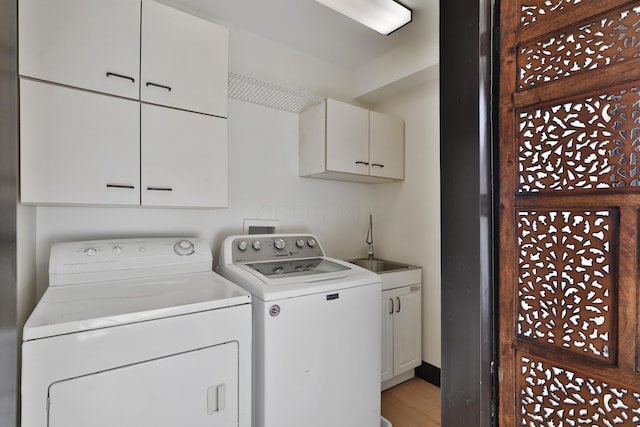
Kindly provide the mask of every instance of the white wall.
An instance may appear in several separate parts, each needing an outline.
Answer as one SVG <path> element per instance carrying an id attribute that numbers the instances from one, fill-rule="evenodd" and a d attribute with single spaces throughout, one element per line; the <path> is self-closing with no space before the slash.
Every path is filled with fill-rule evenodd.
<path id="1" fill-rule="evenodd" d="M 207 210 L 100 207 L 65 207 L 43 206 L 37 207 L 36 241 L 37 253 L 37 296 L 41 296 L 48 283 L 48 260 L 51 242 L 116 237 L 196 235 L 209 241 L 216 257 L 222 239 L 228 235 L 242 232 L 243 219 L 280 219 L 282 232 L 308 231 L 316 234 L 329 255 L 340 258 L 360 257 L 366 254 L 365 240 L 368 217 L 372 207 L 372 186 L 365 184 L 302 178 L 297 173 L 298 133 L 298 115 L 235 100 L 229 101 L 229 209 Z"/>
<path id="2" fill-rule="evenodd" d="M 423 360 L 437 367 L 441 366 L 440 274 L 441 270 L 440 233 L 440 172 L 439 127 L 439 80 L 436 78 L 418 88 L 399 94 L 376 105 L 374 110 L 403 117 L 405 121 L 405 180 L 397 183 L 380 184 L 375 186 L 374 220 L 376 257 L 422 266 L 423 292 Z"/>

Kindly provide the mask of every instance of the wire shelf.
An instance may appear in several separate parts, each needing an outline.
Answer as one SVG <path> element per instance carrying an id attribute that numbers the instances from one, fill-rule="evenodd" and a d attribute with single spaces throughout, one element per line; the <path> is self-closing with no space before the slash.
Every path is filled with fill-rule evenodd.
<path id="1" fill-rule="evenodd" d="M 232 72 L 229 75 L 229 97 L 232 98 L 257 104 L 284 111 L 299 113 L 312 106 L 323 102 L 324 98 L 318 97 L 300 91 L 282 87 L 271 83 L 265 82 Z"/>

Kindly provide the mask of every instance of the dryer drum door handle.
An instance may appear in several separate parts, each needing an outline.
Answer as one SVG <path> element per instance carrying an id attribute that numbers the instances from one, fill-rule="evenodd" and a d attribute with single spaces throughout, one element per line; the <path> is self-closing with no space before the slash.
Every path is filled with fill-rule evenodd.
<path id="1" fill-rule="evenodd" d="M 207 391 L 207 412 L 209 415 L 214 413 L 223 411 L 226 407 L 226 385 L 227 384 L 223 383 L 218 385 L 209 387 Z"/>

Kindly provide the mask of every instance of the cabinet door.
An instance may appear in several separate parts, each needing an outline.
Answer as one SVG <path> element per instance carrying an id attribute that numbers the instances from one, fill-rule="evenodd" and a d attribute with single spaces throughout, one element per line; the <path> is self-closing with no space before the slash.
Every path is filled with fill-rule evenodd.
<path id="1" fill-rule="evenodd" d="M 228 30 L 223 27 L 150 0 L 143 0 L 142 7 L 141 74 L 141 100 L 157 104 L 224 117 L 227 117 L 228 57 Z"/>
<path id="2" fill-rule="evenodd" d="M 385 381 L 393 377 L 393 320 L 394 304 L 391 290 L 382 292 L 381 309 L 381 329 L 382 333 L 381 348 L 381 382 Z"/>
<path id="3" fill-rule="evenodd" d="M 20 83 L 20 125 L 21 139 L 20 146 L 21 202 L 26 203 L 140 205 L 139 176 L 139 106 L 138 102 L 22 79 Z"/>
<path id="4" fill-rule="evenodd" d="M 327 99 L 326 108 L 326 170 L 365 175 L 369 175 L 369 117 L 368 110 L 355 106 L 330 99 Z"/>
<path id="5" fill-rule="evenodd" d="M 404 123 L 401 119 L 371 111 L 370 112 L 370 174 L 374 176 L 397 179 L 404 179 Z"/>
<path id="6" fill-rule="evenodd" d="M 142 426 L 169 427 L 177 426 L 206 427 L 216 426 L 225 427 L 238 426 L 238 344 L 234 342 L 142 362 L 56 382 L 51 385 L 49 392 L 49 427 L 138 427 Z"/>
<path id="7" fill-rule="evenodd" d="M 19 0 L 19 75 L 35 78 L 135 99 L 139 98 L 140 14 L 140 5 L 138 1 L 124 0 Z"/>
<path id="8" fill-rule="evenodd" d="M 227 119 L 145 104 L 141 105 L 142 194 L 142 204 L 149 206 L 203 207 L 226 207 L 227 201 Z"/>
<path id="9" fill-rule="evenodd" d="M 418 366 L 421 364 L 421 289 L 420 285 L 414 285 L 405 287 L 395 290 L 394 299 L 395 306 L 394 319 L 394 376 L 400 374 Z"/>

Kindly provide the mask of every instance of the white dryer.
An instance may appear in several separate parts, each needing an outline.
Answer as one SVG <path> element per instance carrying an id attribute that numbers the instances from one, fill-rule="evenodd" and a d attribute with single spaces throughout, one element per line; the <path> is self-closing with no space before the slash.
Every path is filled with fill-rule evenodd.
<path id="1" fill-rule="evenodd" d="M 327 257 L 316 237 L 308 234 L 233 235 L 223 241 L 217 271 L 251 292 L 253 296 L 254 330 L 253 386 L 254 394 L 254 427 L 378 427 L 380 423 L 380 406 L 381 286 L 379 275 L 349 263 Z"/>
<path id="2" fill-rule="evenodd" d="M 206 243 L 197 239 L 143 238 L 53 244 L 50 260 L 50 285 L 24 326 L 22 353 L 22 427 L 105 427 L 184 426 L 249 427 L 251 422 L 251 294 L 213 272 L 211 251 Z"/>

